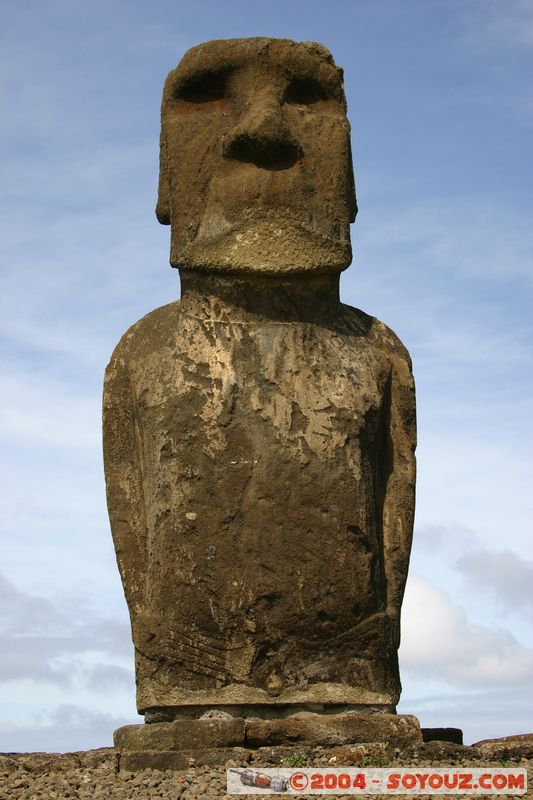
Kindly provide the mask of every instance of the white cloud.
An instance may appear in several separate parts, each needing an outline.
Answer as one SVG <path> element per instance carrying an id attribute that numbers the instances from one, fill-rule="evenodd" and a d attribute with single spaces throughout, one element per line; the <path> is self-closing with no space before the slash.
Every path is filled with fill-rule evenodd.
<path id="1" fill-rule="evenodd" d="M 445 556 L 450 563 L 467 550 L 479 546 L 479 535 L 473 530 L 463 525 L 456 525 L 451 529 L 441 524 L 427 524 L 417 527 L 416 542 L 417 549 L 433 555 L 440 560 Z"/>
<path id="2" fill-rule="evenodd" d="M 482 423 L 467 419 L 462 426 L 441 422 L 438 427 L 431 421 L 429 408 L 423 423 L 419 425 L 420 446 L 418 452 L 417 509 L 417 526 L 437 525 L 444 526 L 448 529 L 459 527 L 477 532 L 485 545 L 498 549 L 504 540 L 507 546 L 519 553 L 527 551 L 530 538 L 530 524 L 533 511 L 529 474 L 529 457 L 527 441 L 521 441 L 513 431 L 503 431 L 492 439 Z"/>
<path id="3" fill-rule="evenodd" d="M 26 722 L 5 721 L 0 723 L 0 751 L 5 752 L 33 751 L 38 752 L 70 752 L 101 747 L 112 747 L 112 734 L 115 729 L 125 724 L 140 721 L 135 719 L 90 709 L 82 706 L 70 704 L 61 705 L 35 713 L 32 719 Z"/>
<path id="4" fill-rule="evenodd" d="M 506 687 L 531 684 L 533 673 L 533 650 L 524 646 L 509 632 L 501 628 L 493 628 L 468 621 L 463 609 L 452 601 L 444 591 L 437 589 L 428 581 L 421 578 L 413 577 L 408 580 L 402 615 L 402 643 L 400 653 L 402 667 L 410 674 L 426 676 L 463 688 Z"/>
<path id="5" fill-rule="evenodd" d="M 462 554 L 456 561 L 456 567 L 463 575 L 467 583 L 494 597 L 504 610 L 517 612 L 533 610 L 533 563 L 522 558 L 517 554 L 509 549 L 493 550 L 483 547 L 477 547 Z"/>
<path id="6" fill-rule="evenodd" d="M 133 687 L 132 655 L 131 637 L 128 625 L 109 618 L 102 618 L 83 603 L 55 601 L 17 589 L 9 580 L 0 576 L 0 654 L 0 683 L 14 682 L 26 679 L 38 684 L 52 683 L 63 687 L 88 686 L 101 692 L 111 691 L 118 685 Z"/>

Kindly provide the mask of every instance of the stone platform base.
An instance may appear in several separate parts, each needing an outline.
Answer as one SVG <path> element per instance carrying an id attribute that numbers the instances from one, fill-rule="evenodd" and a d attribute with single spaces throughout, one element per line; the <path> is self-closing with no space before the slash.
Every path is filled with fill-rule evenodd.
<path id="1" fill-rule="evenodd" d="M 244 755 L 254 750 L 268 750 L 289 757 L 297 748 L 322 747 L 331 748 L 348 745 L 386 743 L 390 746 L 401 748 L 423 742 L 419 721 L 411 715 L 348 713 L 336 715 L 322 715 L 306 713 L 283 719 L 222 718 L 208 719 L 184 719 L 171 722 L 123 726 L 114 733 L 115 750 L 120 754 L 120 770 L 136 771 L 144 768 L 161 769 L 184 769 L 191 765 L 214 765 L 223 764 L 232 759 L 240 763 Z"/>
<path id="2" fill-rule="evenodd" d="M 509 761 L 508 767 L 524 767 L 528 769 L 530 787 L 533 779 L 533 733 L 483 741 L 467 746 L 441 741 L 412 744 L 404 748 L 381 745 L 350 745 L 328 748 L 309 748 L 305 747 L 238 749 L 241 755 L 218 765 L 201 766 L 191 761 L 185 766 L 167 761 L 164 772 L 143 771 L 142 754 L 124 753 L 122 768 L 117 771 L 119 757 L 112 748 L 72 753 L 0 753 L 0 798 L 32 797 L 41 800 L 55 798 L 127 798 L 131 800 L 143 800 L 156 794 L 164 800 L 176 800 L 180 797 L 224 800 L 227 769 L 244 766 L 260 770 L 266 767 L 379 767 L 400 768 L 418 766 L 425 772 L 428 765 L 475 768 L 502 767 L 502 760 Z M 145 764 L 153 770 L 158 762 L 146 759 Z M 164 764 L 164 754 L 156 753 L 160 766 Z M 530 800 L 533 796 L 529 788 L 527 796 Z M 174 758 L 183 754 L 173 753 Z"/>

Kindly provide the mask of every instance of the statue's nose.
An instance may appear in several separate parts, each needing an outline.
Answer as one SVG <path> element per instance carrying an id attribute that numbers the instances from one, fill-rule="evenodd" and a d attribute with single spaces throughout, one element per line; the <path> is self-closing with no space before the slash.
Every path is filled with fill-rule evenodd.
<path id="1" fill-rule="evenodd" d="M 223 154 L 225 158 L 252 163 L 261 168 L 273 170 L 291 168 L 303 155 L 301 147 L 283 117 L 281 105 L 278 100 L 270 98 L 261 102 L 255 102 L 246 110 L 236 126 L 225 138 L 223 144 Z"/>

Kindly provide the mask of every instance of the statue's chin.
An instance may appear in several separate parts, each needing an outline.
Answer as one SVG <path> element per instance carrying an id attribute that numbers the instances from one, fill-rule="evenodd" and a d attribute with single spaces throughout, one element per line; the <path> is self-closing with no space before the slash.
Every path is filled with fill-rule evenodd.
<path id="1" fill-rule="evenodd" d="M 290 274 L 312 272 L 338 272 L 347 268 L 351 262 L 351 249 L 348 236 L 343 241 L 325 236 L 298 221 L 284 218 L 278 220 L 249 218 L 212 235 L 200 235 L 185 246 L 181 243 L 172 244 L 171 263 L 175 267 L 199 268 L 228 272 L 260 273 L 268 275 Z"/>

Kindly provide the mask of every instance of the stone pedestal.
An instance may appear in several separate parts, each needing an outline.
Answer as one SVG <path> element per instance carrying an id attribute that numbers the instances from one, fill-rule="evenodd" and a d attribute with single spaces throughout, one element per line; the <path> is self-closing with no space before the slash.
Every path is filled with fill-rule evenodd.
<path id="1" fill-rule="evenodd" d="M 303 713 L 282 719 L 234 718 L 200 719 L 184 719 L 163 723 L 129 725 L 118 729 L 114 735 L 115 750 L 120 754 L 120 769 L 131 771 L 149 768 L 156 769 L 184 769 L 191 766 L 223 764 L 232 759 L 238 764 L 247 763 L 251 752 L 263 750 L 286 759 L 294 752 L 317 747 L 332 748 L 349 745 L 386 743 L 390 746 L 403 748 L 411 744 L 423 743 L 418 719 L 409 715 L 353 713 L 323 715 Z"/>

